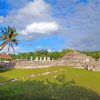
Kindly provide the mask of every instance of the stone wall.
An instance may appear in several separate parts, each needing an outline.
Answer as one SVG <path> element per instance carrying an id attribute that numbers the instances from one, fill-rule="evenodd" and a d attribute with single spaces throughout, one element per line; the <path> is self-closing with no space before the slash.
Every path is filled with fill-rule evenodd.
<path id="1" fill-rule="evenodd" d="M 44 67 L 59 66 L 73 66 L 74 68 L 85 69 L 93 71 L 100 71 L 100 61 L 94 61 L 96 60 L 91 57 L 87 56 L 86 55 L 75 51 L 76 52 L 72 52 L 67 54 L 63 57 L 57 60 L 54 60 L 49 57 L 48 58 L 44 57 L 44 59 L 40 59 L 36 58 L 35 59 L 34 61 L 31 56 L 30 61 L 22 60 L 24 61 L 16 61 L 8 63 L 3 63 L 3 61 L 1 65 L 8 67 L 21 68 L 27 69 L 28 68 L 37 68 Z"/>
<path id="2" fill-rule="evenodd" d="M 100 71 L 100 66 L 99 68 L 100 64 L 96 62 L 94 63 L 95 62 L 87 63 L 82 62 L 68 61 L 61 61 L 55 60 L 57 61 L 44 61 L 46 62 L 40 61 L 42 62 L 38 61 L 24 61 L 19 63 L 19 62 L 16 63 L 15 68 L 25 68 L 23 69 L 32 68 L 38 68 L 43 67 L 41 68 L 45 67 L 58 66 L 73 66 L 74 68 L 85 69 L 93 71 Z"/>

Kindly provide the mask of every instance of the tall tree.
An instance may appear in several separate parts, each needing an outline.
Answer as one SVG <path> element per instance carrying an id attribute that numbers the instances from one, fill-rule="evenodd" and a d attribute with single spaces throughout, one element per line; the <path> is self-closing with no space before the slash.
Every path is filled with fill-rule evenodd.
<path id="1" fill-rule="evenodd" d="M 16 38 L 17 34 L 18 35 L 15 28 L 11 27 L 8 26 L 8 27 L 1 30 L 2 32 L 1 37 L 0 35 L 0 39 L 2 42 L 0 46 L 1 46 L 0 50 L 3 50 L 4 47 L 8 45 L 8 53 L 11 47 L 15 53 L 15 51 L 14 46 L 12 45 L 14 45 L 18 46 L 18 40 Z"/>

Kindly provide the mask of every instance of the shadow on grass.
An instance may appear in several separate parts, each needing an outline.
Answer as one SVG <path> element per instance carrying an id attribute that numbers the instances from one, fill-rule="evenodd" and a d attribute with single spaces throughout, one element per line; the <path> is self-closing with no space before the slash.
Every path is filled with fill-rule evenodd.
<path id="1" fill-rule="evenodd" d="M 59 84 L 56 83 L 56 84 L 49 82 L 48 80 L 44 82 L 45 81 L 39 81 L 33 80 L 35 81 L 27 81 L 23 82 L 19 81 L 21 82 L 10 83 L 6 85 L 2 86 L 0 86 L 0 100 L 100 100 L 100 95 L 99 95 L 95 92 L 89 89 L 87 89 L 83 87 L 77 86 L 74 81 L 71 81 Z"/>
<path id="2" fill-rule="evenodd" d="M 0 62 L 0 73 L 14 69 L 14 68 L 16 64 L 15 62 L 10 62 L 6 63 L 4 62 Z"/>
<path id="3" fill-rule="evenodd" d="M 1 66 L 0 67 L 0 73 L 1 73 L 12 70 L 13 69 L 15 68 L 8 68 Z"/>

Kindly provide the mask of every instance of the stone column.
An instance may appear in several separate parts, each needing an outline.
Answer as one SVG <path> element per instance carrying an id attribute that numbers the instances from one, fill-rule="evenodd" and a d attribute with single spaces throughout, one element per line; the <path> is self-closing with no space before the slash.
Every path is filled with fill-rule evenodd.
<path id="1" fill-rule="evenodd" d="M 31 61 L 33 61 L 33 57 L 31 55 L 30 60 Z"/>
<path id="2" fill-rule="evenodd" d="M 52 61 L 54 61 L 54 58 L 52 58 Z"/>
<path id="3" fill-rule="evenodd" d="M 46 61 L 46 57 L 45 58 L 44 56 L 43 61 Z"/>
<path id="4" fill-rule="evenodd" d="M 50 61 L 50 57 L 47 57 L 47 61 Z"/>
<path id="5" fill-rule="evenodd" d="M 26 57 L 26 62 L 28 60 Z"/>
<path id="6" fill-rule="evenodd" d="M 42 57 L 41 56 L 39 61 L 42 61 Z"/>
<path id="7" fill-rule="evenodd" d="M 100 63 L 100 58 L 98 60 Z"/>
<path id="8" fill-rule="evenodd" d="M 38 57 L 35 57 L 35 61 L 38 61 Z"/>

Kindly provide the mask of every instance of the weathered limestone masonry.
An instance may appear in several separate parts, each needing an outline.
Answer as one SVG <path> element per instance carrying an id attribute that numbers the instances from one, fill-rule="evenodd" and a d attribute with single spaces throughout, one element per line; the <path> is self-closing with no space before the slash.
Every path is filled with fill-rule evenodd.
<path id="1" fill-rule="evenodd" d="M 42 58 L 43 57 L 36 57 L 34 61 L 32 57 L 31 56 L 30 61 L 25 61 L 27 60 L 23 61 L 20 61 L 8 63 L 7 64 L 6 62 L 6 66 L 5 63 L 2 64 L 5 65 L 6 67 L 10 67 L 12 66 L 16 68 L 25 68 L 23 69 L 32 68 L 46 67 L 57 66 L 73 66 L 74 68 L 85 69 L 93 71 L 100 71 L 100 59 L 99 61 L 95 61 L 95 59 L 93 59 L 93 58 L 82 53 L 80 53 L 76 51 L 68 53 L 65 55 L 65 56 L 57 60 L 51 59 L 50 57 L 46 57 Z"/>
<path id="2" fill-rule="evenodd" d="M 91 57 L 86 55 L 82 53 L 80 53 L 76 51 L 72 52 L 71 52 L 67 54 L 63 57 L 60 59 L 58 59 L 66 62 L 66 66 L 74 66 L 74 68 L 80 68 L 89 70 L 94 71 L 100 71 L 100 61 L 97 61 Z"/>

